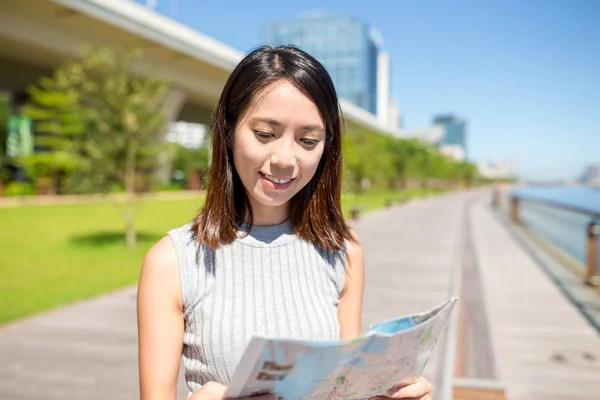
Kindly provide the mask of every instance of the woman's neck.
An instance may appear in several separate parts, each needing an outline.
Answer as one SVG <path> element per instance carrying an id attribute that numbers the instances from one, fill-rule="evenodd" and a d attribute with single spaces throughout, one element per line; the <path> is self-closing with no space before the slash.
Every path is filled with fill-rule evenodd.
<path id="1" fill-rule="evenodd" d="M 266 206 L 259 204 L 252 204 L 253 220 L 253 226 L 274 226 L 279 225 L 283 223 L 289 219 L 289 206 L 287 202 L 286 204 L 279 206 L 274 207 L 270 206 Z"/>

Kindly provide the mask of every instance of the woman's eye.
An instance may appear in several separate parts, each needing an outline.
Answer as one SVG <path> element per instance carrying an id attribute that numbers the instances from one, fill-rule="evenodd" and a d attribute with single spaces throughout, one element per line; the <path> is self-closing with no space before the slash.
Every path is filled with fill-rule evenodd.
<path id="1" fill-rule="evenodd" d="M 303 138 L 299 140 L 301 141 L 301 142 L 309 146 L 314 146 L 318 144 L 319 142 L 319 140 L 317 139 Z"/>
<path id="2" fill-rule="evenodd" d="M 261 131 L 255 131 L 255 133 L 259 138 L 264 139 L 268 139 L 274 136 L 273 135 L 273 134 L 267 132 Z"/>

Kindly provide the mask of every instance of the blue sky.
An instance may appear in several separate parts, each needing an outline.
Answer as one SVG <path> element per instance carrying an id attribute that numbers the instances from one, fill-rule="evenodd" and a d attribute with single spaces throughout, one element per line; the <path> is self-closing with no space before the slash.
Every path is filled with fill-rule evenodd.
<path id="1" fill-rule="evenodd" d="M 451 112 L 467 120 L 469 156 L 473 160 L 497 160 L 510 155 L 515 157 L 519 173 L 528 178 L 543 179 L 570 178 L 579 175 L 587 164 L 600 162 L 600 0 L 463 0 L 315 1 L 231 1 L 157 0 L 159 11 L 241 51 L 247 51 L 259 45 L 261 26 L 268 21 L 294 18 L 304 12 L 318 10 L 354 16 L 380 31 L 392 61 L 392 94 L 399 104 L 404 118 L 404 128 L 411 129 L 429 126 L 433 114 Z"/>

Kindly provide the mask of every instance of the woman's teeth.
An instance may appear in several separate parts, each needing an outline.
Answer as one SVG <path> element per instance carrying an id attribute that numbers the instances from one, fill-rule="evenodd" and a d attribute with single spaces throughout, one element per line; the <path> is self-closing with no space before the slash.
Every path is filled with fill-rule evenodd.
<path id="1" fill-rule="evenodd" d="M 275 177 L 270 175 L 264 174 L 265 178 L 266 178 L 271 181 L 278 184 L 285 184 L 291 181 L 291 179 L 279 179 Z"/>

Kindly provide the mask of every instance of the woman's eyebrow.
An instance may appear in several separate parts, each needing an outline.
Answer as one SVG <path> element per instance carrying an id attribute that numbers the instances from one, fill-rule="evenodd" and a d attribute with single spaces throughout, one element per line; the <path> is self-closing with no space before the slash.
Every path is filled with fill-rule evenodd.
<path id="1" fill-rule="evenodd" d="M 304 130 L 309 131 L 325 131 L 323 130 L 325 129 L 318 125 L 307 125 L 301 128 Z"/>
<path id="2" fill-rule="evenodd" d="M 270 118 L 253 118 L 252 121 L 254 123 L 258 122 L 262 122 L 272 126 L 279 127 L 282 125 L 280 122 Z"/>
<path id="3" fill-rule="evenodd" d="M 274 127 L 281 127 L 283 124 L 280 122 L 271 118 L 267 118 L 258 117 L 251 119 L 251 123 L 258 123 L 262 122 Z M 323 132 L 324 128 L 321 126 L 317 124 L 310 124 L 302 127 L 301 128 L 302 130 L 307 131 L 316 131 Z"/>

